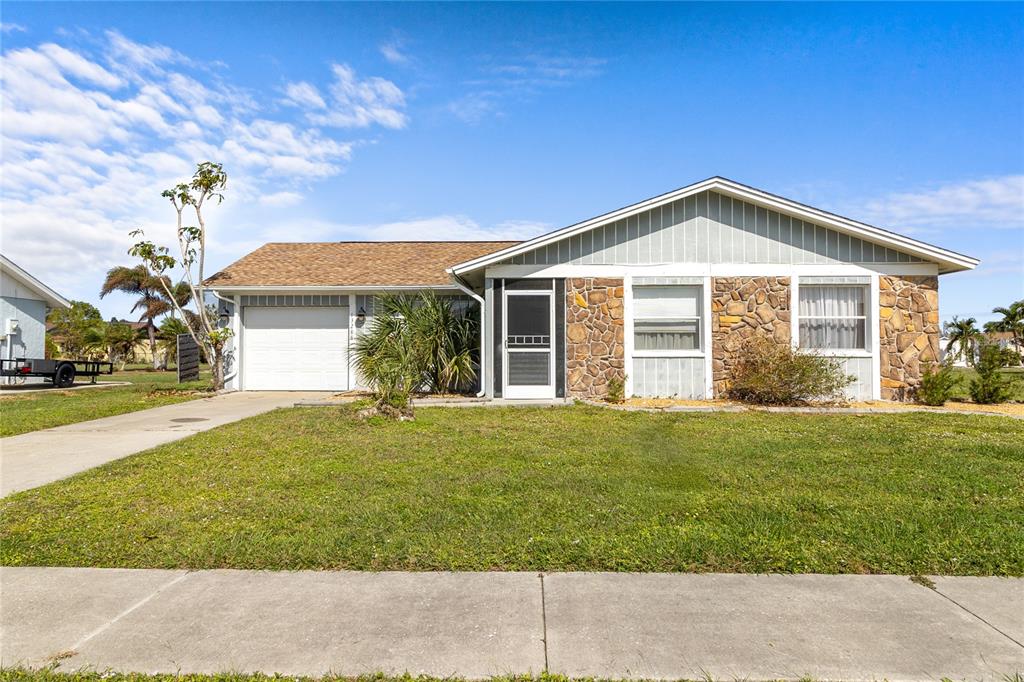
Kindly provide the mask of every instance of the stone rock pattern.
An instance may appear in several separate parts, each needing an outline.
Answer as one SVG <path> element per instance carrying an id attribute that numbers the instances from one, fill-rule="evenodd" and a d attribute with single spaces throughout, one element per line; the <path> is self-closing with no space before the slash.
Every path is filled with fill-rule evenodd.
<path id="1" fill-rule="evenodd" d="M 625 379 L 624 350 L 624 292 L 622 279 L 608 278 L 566 278 L 566 355 L 567 369 L 566 380 L 567 396 L 579 398 L 600 398 L 608 394 L 608 381 L 614 377 Z"/>
<path id="2" fill-rule="evenodd" d="M 722 397 L 727 391 L 730 383 L 731 373 L 737 362 L 740 348 L 745 341 L 755 335 L 762 335 L 786 344 L 791 342 L 791 290 L 789 277 L 717 277 L 712 280 L 711 314 L 713 387 L 715 397 Z"/>
<path id="3" fill-rule="evenodd" d="M 885 400 L 910 400 L 920 383 L 924 364 L 939 361 L 938 276 L 884 276 L 879 277 L 879 319 L 881 398 Z"/>

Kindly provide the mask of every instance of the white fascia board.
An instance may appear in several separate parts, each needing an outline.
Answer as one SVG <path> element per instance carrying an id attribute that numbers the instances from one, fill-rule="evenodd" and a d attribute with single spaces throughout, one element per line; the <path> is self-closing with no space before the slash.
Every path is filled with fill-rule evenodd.
<path id="1" fill-rule="evenodd" d="M 653 276 L 676 276 L 691 277 L 782 276 L 807 275 L 817 276 L 914 275 L 919 276 L 938 275 L 939 269 L 935 263 L 846 263 L 820 264 L 678 263 L 643 265 L 607 265 L 603 264 L 587 265 L 564 264 L 552 265 L 494 265 L 486 268 L 487 277 L 498 278 L 543 278 Z"/>
<path id="2" fill-rule="evenodd" d="M 445 290 L 460 291 L 459 287 L 453 284 L 441 285 L 394 285 L 380 284 L 378 285 L 337 286 L 310 286 L 306 285 L 288 286 L 269 285 L 265 286 L 234 286 L 221 288 L 208 286 L 207 288 L 220 294 L 227 296 L 252 293 L 269 294 L 278 292 L 288 294 L 293 294 L 306 292 L 315 293 L 333 292 L 342 293 L 374 291 L 408 291 L 431 290 Z"/>
<path id="3" fill-rule="evenodd" d="M 714 177 L 637 203 L 561 229 L 511 247 L 458 264 L 447 270 L 451 274 L 462 274 L 602 226 L 638 212 L 676 201 L 687 196 L 710 190 L 799 217 L 824 226 L 939 263 L 941 273 L 972 269 L 981 261 L 976 259 L 879 228 L 833 214 L 719 177 Z"/>
<path id="4" fill-rule="evenodd" d="M 51 308 L 70 308 L 72 303 L 44 284 L 8 258 L 0 254 L 0 268 L 27 287 L 36 291 Z"/>

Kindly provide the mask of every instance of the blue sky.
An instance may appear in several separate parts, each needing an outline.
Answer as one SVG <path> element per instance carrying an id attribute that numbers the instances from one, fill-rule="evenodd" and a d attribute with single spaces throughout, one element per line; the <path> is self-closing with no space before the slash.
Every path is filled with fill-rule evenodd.
<path id="1" fill-rule="evenodd" d="M 128 315 L 127 298 L 97 299 L 104 270 L 127 262 L 128 231 L 142 225 L 157 240 L 172 237 L 171 212 L 158 190 L 186 176 L 196 160 L 223 160 L 232 179 L 227 201 L 211 215 L 213 267 L 226 264 L 267 240 L 527 238 L 715 174 L 982 258 L 979 269 L 942 278 L 941 314 L 988 318 L 991 307 L 1024 297 L 1024 4 L 555 4 L 535 5 L 248 3 L 189 4 L 17 3 L 2 4 L 3 252 L 63 293 L 98 303 L 105 315 Z"/>

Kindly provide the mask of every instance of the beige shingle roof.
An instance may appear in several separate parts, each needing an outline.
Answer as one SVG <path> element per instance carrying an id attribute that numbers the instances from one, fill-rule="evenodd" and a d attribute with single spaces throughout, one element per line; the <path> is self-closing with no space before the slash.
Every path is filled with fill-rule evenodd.
<path id="1" fill-rule="evenodd" d="M 450 284 L 445 268 L 513 245 L 518 242 L 452 242 L 362 242 L 268 243 L 207 279 L 207 284 L 225 289 L 234 286 L 405 286 Z"/>

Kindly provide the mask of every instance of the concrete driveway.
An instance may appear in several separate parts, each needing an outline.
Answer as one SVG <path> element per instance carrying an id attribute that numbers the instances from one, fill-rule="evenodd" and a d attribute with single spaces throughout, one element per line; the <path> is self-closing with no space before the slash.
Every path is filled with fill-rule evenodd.
<path id="1" fill-rule="evenodd" d="M 241 392 L 227 394 L 38 431 L 0 439 L 0 497 L 55 481 L 120 458 L 226 424 L 325 394 L 310 392 Z"/>

